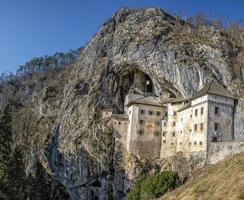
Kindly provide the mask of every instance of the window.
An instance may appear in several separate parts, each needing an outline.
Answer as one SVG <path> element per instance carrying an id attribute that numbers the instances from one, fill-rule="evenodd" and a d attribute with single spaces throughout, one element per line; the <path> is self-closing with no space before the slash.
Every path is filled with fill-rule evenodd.
<path id="1" fill-rule="evenodd" d="M 171 145 L 174 145 L 174 143 L 171 143 Z"/>
<path id="2" fill-rule="evenodd" d="M 189 142 L 189 145 L 191 145 L 191 142 Z"/>
<path id="3" fill-rule="evenodd" d="M 157 131 L 153 134 L 156 136 L 159 136 L 160 134 L 161 133 Z"/>
<path id="4" fill-rule="evenodd" d="M 203 123 L 201 123 L 200 126 L 200 130 L 203 130 Z"/>
<path id="5" fill-rule="evenodd" d="M 145 133 L 141 130 L 138 130 L 138 134 L 143 135 Z"/>
<path id="6" fill-rule="evenodd" d="M 166 143 L 166 140 L 163 140 L 163 143 Z"/>
<path id="7" fill-rule="evenodd" d="M 121 123 L 122 122 L 118 122 L 119 126 Z"/>
<path id="8" fill-rule="evenodd" d="M 106 112 L 106 115 L 108 115 L 108 112 Z"/>
<path id="9" fill-rule="evenodd" d="M 191 132 L 192 132 L 192 129 L 188 130 Z"/>
<path id="10" fill-rule="evenodd" d="M 201 107 L 201 114 L 205 113 L 204 112 L 204 107 Z"/>
<path id="11" fill-rule="evenodd" d="M 183 118 L 181 118 L 181 121 L 183 121 Z"/>
<path id="12" fill-rule="evenodd" d="M 163 134 L 163 136 L 166 136 L 166 131 L 164 131 Z"/>
<path id="13" fill-rule="evenodd" d="M 164 126 L 168 125 L 167 124 L 166 120 L 164 123 Z"/>
<path id="14" fill-rule="evenodd" d="M 161 116 L 161 112 L 157 111 L 159 112 L 156 112 L 157 117 L 158 116 Z"/>
<path id="15" fill-rule="evenodd" d="M 149 111 L 148 112 L 149 115 L 153 115 L 155 113 L 151 110 Z"/>
<path id="16" fill-rule="evenodd" d="M 141 115 L 145 114 L 145 110 L 141 109 L 140 112 L 140 114 L 143 114 Z"/>
<path id="17" fill-rule="evenodd" d="M 173 126 L 176 126 L 176 122 L 173 122 Z"/>
<path id="18" fill-rule="evenodd" d="M 182 133 L 182 130 L 179 132 Z"/>
<path id="19" fill-rule="evenodd" d="M 217 131 L 219 130 L 219 124 L 218 123 L 214 123 L 214 130 Z"/>
<path id="20" fill-rule="evenodd" d="M 192 113 L 190 116 L 190 119 L 192 119 Z"/>
<path id="21" fill-rule="evenodd" d="M 195 140 L 194 145 L 197 145 L 197 142 Z"/>
<path id="22" fill-rule="evenodd" d="M 144 124 L 144 120 L 139 120 L 139 122 L 142 126 Z"/>
<path id="23" fill-rule="evenodd" d="M 129 116 L 131 113 L 131 111 L 129 111 Z"/>
<path id="24" fill-rule="evenodd" d="M 200 141 L 199 144 L 202 145 L 202 141 Z"/>
<path id="25" fill-rule="evenodd" d="M 178 113 L 174 111 L 173 115 L 176 116 L 177 114 Z"/>
<path id="26" fill-rule="evenodd" d="M 198 112 L 197 108 L 196 110 L 195 108 L 195 116 L 197 116 Z"/>
<path id="27" fill-rule="evenodd" d="M 197 124 L 194 125 L 194 130 L 197 131 Z"/>
<path id="28" fill-rule="evenodd" d="M 125 125 L 128 123 L 124 122 Z"/>
<path id="29" fill-rule="evenodd" d="M 157 126 L 161 126 L 161 122 L 159 121 L 157 121 L 156 124 Z"/>
<path id="30" fill-rule="evenodd" d="M 219 107 L 215 107 L 215 115 L 218 115 L 219 113 Z"/>
<path id="31" fill-rule="evenodd" d="M 182 142 L 180 142 L 180 145 L 182 145 Z"/>
<path id="32" fill-rule="evenodd" d="M 175 137 L 175 132 L 174 133 L 173 131 L 172 136 Z"/>
<path id="33" fill-rule="evenodd" d="M 168 116 L 168 112 L 166 110 L 164 114 L 166 118 Z"/>
<path id="34" fill-rule="evenodd" d="M 114 122 L 114 124 L 117 124 L 117 122 Z"/>

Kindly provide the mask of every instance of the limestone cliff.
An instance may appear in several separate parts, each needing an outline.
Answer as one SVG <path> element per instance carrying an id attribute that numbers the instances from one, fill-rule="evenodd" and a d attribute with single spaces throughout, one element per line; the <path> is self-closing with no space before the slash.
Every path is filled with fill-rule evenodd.
<path id="1" fill-rule="evenodd" d="M 122 113 L 123 109 L 125 96 L 129 91 L 134 82 L 134 75 L 138 70 L 149 76 L 153 82 L 156 94 L 163 99 L 167 97 L 191 97 L 207 80 L 214 78 L 232 92 L 238 96 L 239 100 L 235 127 L 239 138 L 243 137 L 244 103 L 243 104 L 244 84 L 243 44 L 237 43 L 225 32 L 206 26 L 196 27 L 168 14 L 157 8 L 147 9 L 122 9 L 114 14 L 107 22 L 103 24 L 98 32 L 80 53 L 78 60 L 65 67 L 52 69 L 29 75 L 23 75 L 12 78 L 1 85 L 1 94 L 0 101 L 2 106 L 11 100 L 16 110 L 14 118 L 15 122 L 15 142 L 22 145 L 30 159 L 26 161 L 27 168 L 30 172 L 36 156 L 40 159 L 49 173 L 64 185 L 71 194 L 73 199 L 90 199 L 99 195 L 99 199 L 122 199 L 136 177 L 141 174 L 154 172 L 164 168 L 173 168 L 180 171 L 183 178 L 191 173 L 194 163 L 188 162 L 180 156 L 170 161 L 157 162 L 140 159 L 132 155 L 128 155 L 121 145 L 114 140 L 111 128 L 102 120 L 99 112 L 101 108 L 113 108 L 114 113 Z M 187 166 L 182 170 L 182 166 Z"/>

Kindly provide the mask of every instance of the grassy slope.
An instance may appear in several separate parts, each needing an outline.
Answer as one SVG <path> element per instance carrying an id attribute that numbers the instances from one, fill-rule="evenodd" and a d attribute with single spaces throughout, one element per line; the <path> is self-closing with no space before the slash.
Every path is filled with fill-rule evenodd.
<path id="1" fill-rule="evenodd" d="M 165 200 L 235 200 L 239 200 L 244 199 L 244 153 L 242 153 L 233 157 L 229 159 L 212 166 L 208 166 L 201 175 L 193 180 L 173 191 L 160 198 L 160 199 Z"/>

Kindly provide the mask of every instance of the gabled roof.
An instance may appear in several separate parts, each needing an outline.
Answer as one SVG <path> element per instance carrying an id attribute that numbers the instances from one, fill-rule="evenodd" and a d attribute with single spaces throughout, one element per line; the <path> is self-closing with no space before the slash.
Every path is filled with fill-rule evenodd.
<path id="1" fill-rule="evenodd" d="M 201 89 L 191 98 L 192 100 L 198 98 L 207 94 L 212 94 L 216 95 L 230 98 L 235 99 L 234 95 L 233 95 L 221 85 L 217 82 L 217 81 L 213 80 L 209 82 Z"/>
<path id="2" fill-rule="evenodd" d="M 153 96 L 147 96 L 135 94 L 129 94 L 127 98 L 128 100 L 127 99 L 127 104 L 125 105 L 129 106 L 133 104 L 140 104 L 147 105 L 158 106 L 162 107 L 164 106 L 161 101 L 159 97 Z"/>
<path id="3" fill-rule="evenodd" d="M 170 99 L 166 99 L 162 101 L 163 104 L 170 103 L 180 103 L 188 101 L 188 99 L 182 98 L 168 98 Z"/>

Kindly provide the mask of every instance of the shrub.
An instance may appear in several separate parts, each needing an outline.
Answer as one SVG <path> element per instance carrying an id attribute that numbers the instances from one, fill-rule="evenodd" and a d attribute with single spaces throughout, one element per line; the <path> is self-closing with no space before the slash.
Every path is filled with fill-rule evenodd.
<path id="1" fill-rule="evenodd" d="M 162 195 L 166 192 L 175 188 L 178 184 L 178 176 L 176 172 L 169 171 L 165 171 L 165 172 L 160 173 L 153 176 L 145 177 L 140 178 L 135 184 L 135 185 L 130 192 L 126 195 L 127 200 L 134 200 L 149 199 L 159 197 L 157 196 Z"/>

